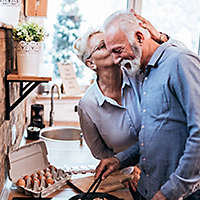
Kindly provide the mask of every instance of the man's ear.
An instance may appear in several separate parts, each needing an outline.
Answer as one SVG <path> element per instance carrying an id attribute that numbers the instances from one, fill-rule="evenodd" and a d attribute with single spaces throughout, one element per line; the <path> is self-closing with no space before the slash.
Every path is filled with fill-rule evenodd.
<path id="1" fill-rule="evenodd" d="M 139 31 L 135 32 L 135 40 L 141 47 L 143 44 L 144 39 L 145 39 L 143 34 Z"/>
<path id="2" fill-rule="evenodd" d="M 87 59 L 85 63 L 90 69 L 96 71 L 97 68 L 94 62 L 89 59 Z"/>

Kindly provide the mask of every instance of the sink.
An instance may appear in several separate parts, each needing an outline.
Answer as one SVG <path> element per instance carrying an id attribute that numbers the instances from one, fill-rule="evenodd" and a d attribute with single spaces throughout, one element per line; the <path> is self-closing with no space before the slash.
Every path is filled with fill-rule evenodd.
<path id="1" fill-rule="evenodd" d="M 61 126 L 52 126 L 54 127 L 50 127 L 41 129 L 40 134 L 40 139 L 44 141 L 47 147 L 48 155 L 48 159 L 50 163 L 57 167 L 66 168 L 79 166 L 92 165 L 96 165 L 99 161 L 93 157 L 88 147 L 83 138 L 81 129 L 77 127 Z"/>
<path id="2" fill-rule="evenodd" d="M 83 137 L 82 136 L 81 129 L 76 127 L 59 127 L 54 126 L 56 127 L 50 127 L 42 129 L 40 133 L 40 138 L 44 140 L 55 142 L 69 141 L 78 140 L 80 141 L 80 146 Z"/>

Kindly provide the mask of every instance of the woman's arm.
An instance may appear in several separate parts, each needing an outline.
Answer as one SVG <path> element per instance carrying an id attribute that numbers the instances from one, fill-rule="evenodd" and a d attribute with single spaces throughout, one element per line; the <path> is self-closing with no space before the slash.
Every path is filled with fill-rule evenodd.
<path id="1" fill-rule="evenodd" d="M 80 125 L 84 136 L 84 138 L 91 152 L 95 158 L 100 159 L 101 159 L 113 156 L 114 154 L 114 152 L 110 149 L 107 146 L 103 140 L 96 126 L 84 108 L 86 106 L 81 105 L 79 102 L 78 111 L 80 121 Z"/>

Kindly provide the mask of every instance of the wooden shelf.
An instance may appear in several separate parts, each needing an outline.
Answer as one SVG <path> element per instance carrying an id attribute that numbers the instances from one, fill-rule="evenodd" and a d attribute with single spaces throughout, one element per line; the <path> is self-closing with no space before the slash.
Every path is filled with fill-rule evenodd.
<path id="1" fill-rule="evenodd" d="M 10 81 L 22 81 L 27 82 L 25 81 L 29 82 L 27 81 L 32 81 L 47 82 L 52 80 L 52 78 L 50 77 L 46 77 L 30 76 L 23 76 L 16 74 L 8 74 L 7 76 L 7 80 Z"/>
<path id="2" fill-rule="evenodd" d="M 40 83 L 44 82 L 48 82 L 52 80 L 51 77 L 47 77 L 29 76 L 23 76 L 16 74 L 6 74 L 5 77 L 5 82 L 6 96 L 5 94 L 6 102 L 6 108 L 5 119 L 8 120 L 10 119 L 10 112 L 25 99 L 25 97 L 33 91 Z M 19 98 L 11 105 L 10 104 L 10 90 L 9 83 L 11 82 L 19 82 L 20 84 Z"/>

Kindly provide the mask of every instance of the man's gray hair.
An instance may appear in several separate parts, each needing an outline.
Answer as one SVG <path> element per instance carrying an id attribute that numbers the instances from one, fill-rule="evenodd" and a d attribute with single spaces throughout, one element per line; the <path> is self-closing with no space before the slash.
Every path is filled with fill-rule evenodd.
<path id="1" fill-rule="evenodd" d="M 87 31 L 79 38 L 74 42 L 74 51 L 79 59 L 85 64 L 86 60 L 89 56 L 91 52 L 91 51 L 88 47 L 88 41 L 90 38 L 92 36 L 97 33 L 101 33 L 103 32 L 101 27 L 89 27 Z"/>
<path id="2" fill-rule="evenodd" d="M 149 38 L 150 37 L 150 33 L 145 29 L 139 26 L 139 21 L 130 11 L 120 10 L 121 11 L 117 11 L 110 15 L 105 21 L 103 27 L 105 32 L 109 27 L 110 25 L 115 24 L 113 25 L 118 25 L 121 30 L 127 35 L 128 39 L 132 41 L 133 39 L 133 33 L 134 33 L 138 30 L 139 30 L 143 33 L 145 37 Z"/>

